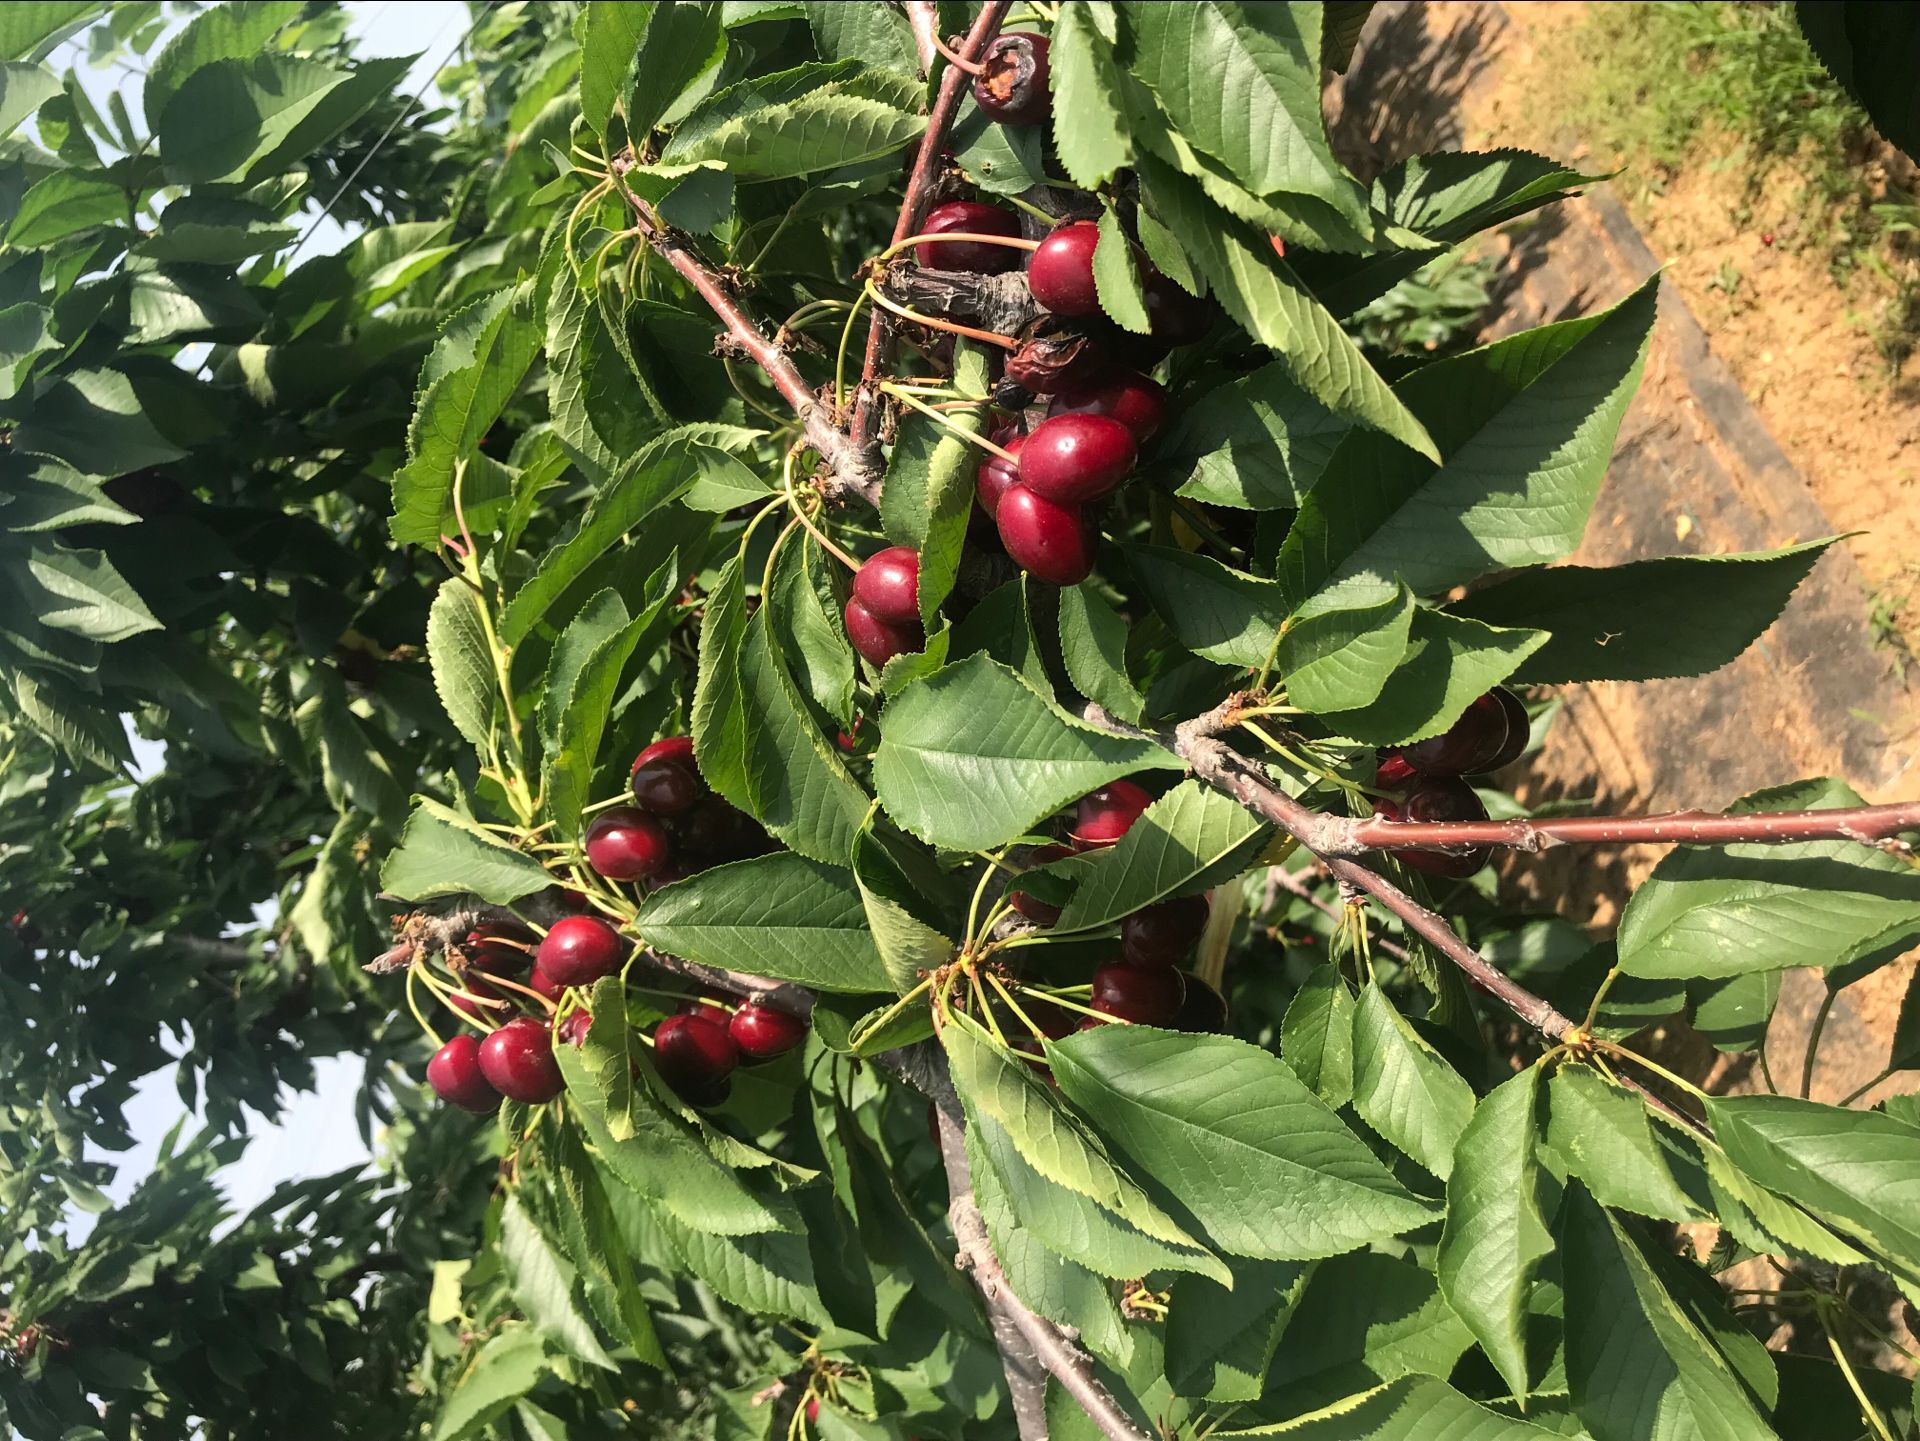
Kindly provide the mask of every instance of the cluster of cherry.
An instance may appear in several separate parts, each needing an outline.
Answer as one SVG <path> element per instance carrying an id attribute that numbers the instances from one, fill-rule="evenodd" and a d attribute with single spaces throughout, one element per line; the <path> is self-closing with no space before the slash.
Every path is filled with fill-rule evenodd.
<path id="1" fill-rule="evenodd" d="M 1528 744 L 1531 724 L 1523 702 L 1513 691 L 1500 687 L 1478 697 L 1448 730 L 1426 740 L 1378 752 L 1375 786 L 1394 794 L 1375 798 L 1373 812 L 1386 820 L 1420 822 L 1486 820 L 1487 810 L 1465 777 L 1493 773 L 1518 759 Z M 1394 852 L 1403 864 L 1430 874 L 1455 879 L 1471 877 L 1491 861 L 1491 846 L 1451 846 L 1401 849 Z"/>

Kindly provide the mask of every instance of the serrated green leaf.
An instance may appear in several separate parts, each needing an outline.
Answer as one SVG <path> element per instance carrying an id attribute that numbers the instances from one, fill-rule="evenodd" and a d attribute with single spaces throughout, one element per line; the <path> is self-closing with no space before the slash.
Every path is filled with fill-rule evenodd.
<path id="1" fill-rule="evenodd" d="M 1230 1037 L 1184 1035 L 1138 1026 L 1108 1024 L 1047 1045 L 1047 1053 L 1060 1087 L 1097 1126 L 1192 1212 L 1216 1247 L 1236 1254 L 1283 1261 L 1333 1255 L 1410 1230 L 1432 1219 L 1428 1208 L 1401 1188 L 1361 1141 L 1277 1057 Z"/>
<path id="2" fill-rule="evenodd" d="M 655 893 L 642 908 L 632 927 L 644 940 L 664 952 L 709 965 L 838 992 L 885 992 L 893 989 L 867 925 L 862 899 L 851 872 L 794 854 L 779 852 L 708 869 Z"/>
<path id="3" fill-rule="evenodd" d="M 1050 37 L 1049 60 L 1053 106 L 1055 147 L 1067 175 L 1082 187 L 1096 190 L 1133 161 L 1133 145 L 1116 97 L 1120 79 L 1109 36 L 1101 35 L 1089 6 L 1074 4 L 1061 8 Z"/>
<path id="4" fill-rule="evenodd" d="M 1472 1331 L 1516 1398 L 1524 1402 L 1530 1389 L 1525 1326 L 1536 1264 L 1554 1248 L 1540 1201 L 1536 1117 L 1541 1069 L 1532 1065 L 1481 1100 L 1457 1144 L 1447 1191 L 1447 1215 L 1436 1257 L 1436 1273 L 1446 1300 Z"/>
<path id="5" fill-rule="evenodd" d="M 132 765 L 133 759 L 125 731 L 117 716 L 102 714 L 92 696 L 77 697 L 56 679 L 31 675 L 26 671 L 0 669 L 0 677 L 9 683 L 13 708 L 32 728 L 43 734 L 77 765 L 113 775 Z"/>
<path id="6" fill-rule="evenodd" d="M 1139 770 L 1177 768 L 1183 763 L 1152 743 L 1114 736 L 1074 720 L 1010 670 L 984 656 L 972 656 L 905 687 L 886 707 L 873 773 L 880 799 L 894 820 L 925 841 L 951 849 L 984 850 L 1006 843 L 1067 803 L 1108 782 Z"/>
<path id="7" fill-rule="evenodd" d="M 1079 883 L 1053 929 L 1058 934 L 1102 927 L 1169 895 L 1191 891 L 1231 856 L 1250 866 L 1271 829 L 1239 803 L 1197 780 L 1188 780 L 1154 801 L 1116 844 L 1079 859 L 1071 868 Z"/>
<path id="8" fill-rule="evenodd" d="M 792 1318 L 814 1326 L 825 1326 L 831 1322 L 818 1291 L 814 1264 L 804 1236 L 773 1232 L 726 1236 L 698 1230 L 661 1211 L 655 1218 L 688 1270 L 706 1282 L 722 1299 L 755 1315 Z"/>
<path id="9" fill-rule="evenodd" d="M 918 57 L 911 26 L 902 12 L 886 6 L 856 5 L 808 0 L 803 9 L 819 55 L 828 60 L 854 60 L 911 77 L 918 74 Z"/>
<path id="10" fill-rule="evenodd" d="M 246 60 L 264 51 L 274 33 L 302 11 L 298 0 L 268 0 L 264 3 L 220 6 L 201 11 L 176 33 L 152 61 L 141 95 L 150 130 L 157 130 L 168 103 L 193 73 L 216 60 Z"/>
<path id="11" fill-rule="evenodd" d="M 1526 571 L 1479 590 L 1453 607 L 1457 613 L 1497 624 L 1524 624 L 1552 635 L 1525 659 L 1514 678 L 1522 684 L 1550 684 L 1612 680 L 1637 681 L 1706 674 L 1734 661 L 1767 630 L 1834 538 L 1769 551 L 1727 555 L 1673 556 L 1606 567 L 1562 566 Z M 1685 627 L 1671 623 L 1676 614 L 1690 617 Z"/>
<path id="12" fill-rule="evenodd" d="M 924 974 L 950 962 L 959 949 L 957 942 L 915 913 L 927 909 L 927 896 L 916 888 L 904 870 L 894 850 L 906 842 L 890 842 L 876 834 L 870 824 L 856 835 L 852 853 L 852 870 L 876 951 L 895 990 L 904 995 L 916 988 Z M 868 1051 L 856 1035 L 856 1050 Z"/>
<path id="13" fill-rule="evenodd" d="M 1718 1144 L 1701 1147 L 1717 1218 L 1741 1243 L 1758 1252 L 1801 1256 L 1817 1261 L 1844 1266 L 1870 1264 L 1867 1257 L 1805 1211 L 1776 1195 L 1742 1171 Z"/>
<path id="14" fill-rule="evenodd" d="M 1456 1147 L 1476 1108 L 1471 1087 L 1403 1018 L 1375 983 L 1361 991 L 1355 1010 L 1353 1046 L 1354 1109 L 1372 1129 L 1444 1181 L 1452 1175 Z"/>
<path id="15" fill-rule="evenodd" d="M 1271 654 L 1288 606 L 1284 590 L 1275 583 L 1231 568 L 1211 558 L 1166 546 L 1127 545 L 1128 563 L 1146 598 L 1184 648 L 1197 655 L 1226 664 L 1258 668 Z"/>
<path id="16" fill-rule="evenodd" d="M 620 66 L 619 94 L 626 117 L 626 132 L 637 142 L 665 118 L 684 111 L 687 96 L 700 91 L 700 81 L 718 68 L 727 53 L 718 4 L 674 0 L 670 3 L 619 6 L 591 5 L 589 9 L 625 8 L 645 10 L 644 23 L 623 57 L 617 49 L 606 55 L 605 67 Z M 588 34 L 601 44 L 612 38 L 589 20 Z M 606 133 L 605 117 L 590 114 L 589 121 L 599 133 Z M 615 20 L 611 27 L 617 36 L 623 23 Z M 595 97 L 597 106 L 601 88 L 596 78 Z M 583 43 L 583 66 L 588 51 Z"/>
<path id="17" fill-rule="evenodd" d="M 0 140 L 10 135 L 46 101 L 61 93 L 61 86 L 57 77 L 42 65 L 13 62 L 0 63 Z"/>
<path id="18" fill-rule="evenodd" d="M 1661 1219 L 1689 1221 L 1701 1218 L 1701 1207 L 1677 1183 L 1669 1157 L 1656 1140 L 1642 1102 L 1634 1095 L 1606 1081 L 1588 1068 L 1568 1066 L 1556 1072 L 1550 1084 L 1547 1142 L 1570 1170 L 1603 1205 Z"/>
<path id="19" fill-rule="evenodd" d="M 5 236 L 8 246 L 23 249 L 43 248 L 85 231 L 128 220 L 128 196 L 120 186 L 102 177 L 73 171 L 58 171 L 34 183 L 22 198 Z"/>
<path id="20" fill-rule="evenodd" d="M 497 1418 L 549 1373 L 546 1358 L 536 1328 L 524 1325 L 510 1325 L 490 1338 L 477 1354 L 443 1404 L 435 1424 L 434 1441 L 459 1441 Z"/>
<path id="21" fill-rule="evenodd" d="M 1286 365 L 1274 363 L 1208 391 L 1174 419 L 1167 436 L 1158 442 L 1152 465 L 1177 477 L 1178 493 L 1198 501 L 1252 510 L 1296 508 L 1317 481 L 1352 422 L 1337 415 L 1289 379 Z"/>
<path id="22" fill-rule="evenodd" d="M 516 1197 L 509 1196 L 502 1214 L 499 1250 L 517 1307 L 540 1334 L 580 1361 L 612 1371 L 620 1369 L 597 1339 L 590 1322 L 575 1303 L 575 1269 L 554 1250 Z"/>
<path id="23" fill-rule="evenodd" d="M 470 743 L 483 749 L 490 743 L 495 692 L 493 660 L 482 615 L 480 597 L 466 581 L 456 578 L 443 582 L 430 609 L 427 625 L 427 648 L 436 691 L 453 725 Z"/>
<path id="24" fill-rule="evenodd" d="M 1337 966 L 1324 964 L 1315 968 L 1290 1001 L 1281 1028 L 1281 1055 L 1290 1067 L 1328 1106 L 1345 1107 L 1353 1097 L 1353 999 Z"/>
<path id="25" fill-rule="evenodd" d="M 1166 1378 L 1175 1394 L 1224 1403 L 1256 1400 L 1291 1309 L 1298 1300 L 1313 1270 L 1309 1263 L 1241 1260 L 1233 1268 L 1231 1289 L 1207 1277 L 1181 1278 L 1172 1288 L 1166 1324 Z"/>
<path id="26" fill-rule="evenodd" d="M 126 373 L 107 369 L 68 370 L 39 390 L 30 413 L 14 431 L 13 450 L 55 457 L 81 474 L 106 479 L 182 459 L 187 453 L 153 425 L 147 400 Z"/>
<path id="27" fill-rule="evenodd" d="M 1127 671 L 1125 656 L 1129 625 L 1090 581 L 1059 590 L 1058 596 L 1060 643 L 1063 662 L 1074 687 L 1121 719 L 1138 725 L 1144 713 L 1144 698 Z"/>
<path id="28" fill-rule="evenodd" d="M 974 504 L 975 478 L 981 459 L 978 449 L 951 429 L 915 412 L 905 421 L 889 459 L 879 512 L 887 537 L 893 544 L 909 546 L 920 554 L 918 594 L 922 620 L 930 636 L 936 627 L 935 614 L 952 589 Z M 952 383 L 962 396 L 984 398 L 991 383 L 984 347 L 963 339 L 956 343 Z M 985 410 L 974 407 L 945 412 L 947 418 L 969 434 L 985 433 Z"/>
<path id="29" fill-rule="evenodd" d="M 1346 609 L 1326 610 L 1292 620 L 1273 653 L 1276 669 L 1285 682 L 1289 701 L 1314 714 L 1345 713 L 1373 704 L 1395 677 L 1407 652 L 1418 607 L 1405 587 L 1378 603 Z"/>
<path id="30" fill-rule="evenodd" d="M 47 626 L 107 644 L 162 627 L 140 596 L 117 570 L 102 550 L 73 549 L 37 538 L 28 545 L 24 557 L 12 556 L 9 562 L 19 568 L 13 583 L 31 599 L 35 619 Z"/>
<path id="31" fill-rule="evenodd" d="M 539 862 L 478 828 L 437 802 L 418 796 L 399 843 L 382 866 L 380 881 L 382 888 L 406 900 L 470 894 L 499 906 L 548 887 L 553 879 Z"/>
<path id="32" fill-rule="evenodd" d="M 97 15 L 97 6 L 88 0 L 30 0 L 30 2 L 0 7 L 0 58 L 15 60 L 50 47 L 63 33 Z"/>
<path id="33" fill-rule="evenodd" d="M 1361 1436 L 1370 1441 L 1424 1441 L 1444 1437 L 1446 1441 L 1548 1441 L 1562 1433 L 1500 1414 L 1471 1399 L 1432 1376 L 1403 1376 L 1378 1388 L 1340 1400 L 1310 1414 L 1282 1424 L 1243 1430 L 1229 1429 L 1214 1433 L 1222 1437 L 1271 1436 L 1291 1438 L 1295 1441 L 1344 1441 Z"/>
<path id="34" fill-rule="evenodd" d="M 676 164 L 716 159 L 741 180 L 770 180 L 797 177 L 849 166 L 895 152 L 913 141 L 925 129 L 925 119 L 866 96 L 818 90 L 788 102 L 761 107 L 718 125 L 686 146 L 669 153 Z"/>
<path id="35" fill-rule="evenodd" d="M 1358 710 L 1319 712 L 1327 725 L 1339 734 L 1373 745 L 1401 744 L 1437 735 L 1449 728 L 1474 700 L 1513 675 L 1515 669 L 1550 640 L 1546 631 L 1538 629 L 1501 629 L 1419 606 L 1412 613 L 1407 648 L 1373 700 Z"/>
<path id="36" fill-rule="evenodd" d="M 349 72 L 310 59 L 269 52 L 215 60 L 190 73 L 167 103 L 153 129 L 169 178 L 180 184 L 258 179 L 294 165 L 333 138 L 389 92 L 414 57 L 363 59 Z"/>
<path id="37" fill-rule="evenodd" d="M 1150 329 L 1144 291 L 1129 239 L 1121 225 L 1117 211 L 1110 208 L 1103 211 L 1098 224 L 1098 237 L 1093 260 L 1093 273 L 1100 307 L 1107 317 L 1122 328 L 1144 336 Z"/>

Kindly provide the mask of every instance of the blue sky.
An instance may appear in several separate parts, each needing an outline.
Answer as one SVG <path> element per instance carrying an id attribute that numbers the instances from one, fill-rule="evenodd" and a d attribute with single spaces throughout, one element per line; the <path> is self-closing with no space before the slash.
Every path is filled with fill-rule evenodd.
<path id="1" fill-rule="evenodd" d="M 252 1141 L 244 1158 L 221 1173 L 221 1182 L 237 1212 L 252 1208 L 283 1181 L 330 1173 L 371 1158 L 354 1122 L 353 1103 L 365 1070 L 358 1058 L 339 1057 L 318 1062 L 316 1090 L 293 1097 L 278 1125 L 258 1121 L 250 1130 Z M 430 107 L 437 98 L 429 79 L 451 56 L 471 21 L 466 5 L 456 0 L 362 0 L 345 5 L 363 56 L 420 55 L 404 83 L 408 93 L 428 84 L 424 104 Z M 184 1113 L 172 1066 L 144 1078 L 127 1109 L 128 1125 L 137 1142 L 133 1150 L 117 1155 L 94 1153 L 119 1167 L 113 1184 L 103 1189 L 118 1204 L 150 1172 L 161 1141 Z M 117 69 L 97 69 L 86 63 L 84 48 L 69 43 L 50 58 L 56 70 L 75 66 L 89 95 L 99 102 L 117 88 L 133 114 L 141 114 L 139 78 Z M 301 252 L 302 259 L 331 252 L 350 239 L 353 232 L 328 219 L 320 221 Z M 135 738 L 136 760 L 143 774 L 162 764 L 165 748 Z M 90 1218 L 78 1217 L 77 1236 L 90 1228 Z"/>

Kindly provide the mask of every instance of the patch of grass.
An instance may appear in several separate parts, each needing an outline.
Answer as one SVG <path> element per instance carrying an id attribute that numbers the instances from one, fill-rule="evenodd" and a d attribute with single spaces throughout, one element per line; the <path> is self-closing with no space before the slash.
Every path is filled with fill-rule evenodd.
<path id="1" fill-rule="evenodd" d="M 1469 348 L 1476 339 L 1481 320 L 1491 304 L 1491 284 L 1496 268 L 1492 259 L 1476 251 L 1456 251 L 1436 259 L 1355 314 L 1353 318 L 1361 344 L 1386 356 L 1417 355 L 1428 359 Z"/>
<path id="2" fill-rule="evenodd" d="M 1907 685 L 1909 670 L 1917 661 L 1909 639 L 1909 596 L 1900 594 L 1894 586 L 1886 586 L 1875 592 L 1869 599 L 1868 623 L 1874 648 L 1886 651 L 1899 683 Z M 1917 568 L 1908 566 L 1905 573 L 1912 576 Z"/>

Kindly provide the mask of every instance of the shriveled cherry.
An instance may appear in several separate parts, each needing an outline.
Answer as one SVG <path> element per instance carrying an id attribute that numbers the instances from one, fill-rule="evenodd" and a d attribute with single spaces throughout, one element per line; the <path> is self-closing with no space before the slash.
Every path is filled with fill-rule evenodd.
<path id="1" fill-rule="evenodd" d="M 1095 221 L 1071 221 L 1056 228 L 1042 240 L 1028 262 L 1028 287 L 1035 301 L 1054 314 L 1081 317 L 1102 313 L 1092 266 L 1099 236 Z"/>
<path id="2" fill-rule="evenodd" d="M 1488 814 L 1471 786 L 1457 777 L 1423 777 L 1397 802 L 1380 797 L 1374 800 L 1374 814 L 1390 821 L 1433 822 L 1485 820 Z M 1491 846 L 1451 846 L 1396 850 L 1397 857 L 1410 868 L 1447 878 L 1462 879 L 1474 875 L 1491 860 Z"/>
<path id="3" fill-rule="evenodd" d="M 1081 504 L 1109 493 L 1126 479 L 1138 454 L 1133 434 L 1123 422 L 1111 416 L 1078 413 L 1049 417 L 1034 429 L 1019 453 L 1019 482 L 1037 495 L 1059 504 Z"/>
<path id="4" fill-rule="evenodd" d="M 1126 426 L 1138 444 L 1143 444 L 1161 428 L 1166 418 L 1168 399 L 1166 389 L 1150 377 L 1133 372 L 1118 372 L 1096 383 L 1063 391 L 1053 397 L 1048 410 L 1049 416 L 1084 414 L 1111 417 Z"/>
<path id="5" fill-rule="evenodd" d="M 506 1097 L 531 1105 L 553 1100 L 564 1088 L 564 1081 L 552 1050 L 551 1033 L 547 1024 L 531 1017 L 520 1017 L 506 1023 L 482 1041 L 479 1050 L 479 1068 L 489 1084 Z"/>
<path id="6" fill-rule="evenodd" d="M 678 1014 L 664 1018 L 655 1030 L 654 1063 L 663 1081 L 684 1099 L 699 1107 L 723 1102 L 733 1072 L 739 1064 L 739 1049 L 726 1027 L 704 1018 Z"/>
<path id="7" fill-rule="evenodd" d="M 974 241 L 925 241 L 915 246 L 915 259 L 921 267 L 981 273 L 999 273 L 1016 268 L 1023 254 L 1019 248 Z M 1019 238 L 1021 231 L 1018 216 L 1010 210 L 989 204 L 965 201 L 949 201 L 933 207 L 919 228 L 922 234 L 959 232 Z"/>
<path id="8" fill-rule="evenodd" d="M 496 1110 L 501 1095 L 482 1073 L 480 1062 L 481 1040 L 469 1033 L 462 1033 L 453 1037 L 438 1049 L 428 1063 L 426 1073 L 429 1083 L 441 1099 L 462 1109 L 479 1115 Z"/>
<path id="9" fill-rule="evenodd" d="M 1062 909 L 1026 892 L 1014 891 L 1010 898 L 1011 907 L 1022 916 L 1042 926 L 1050 926 L 1058 922 Z M 1055 844 L 1037 847 L 1028 858 L 1030 866 L 1039 867 L 1074 854 L 1068 847 Z"/>
<path id="10" fill-rule="evenodd" d="M 797 1047 L 805 1040 L 808 1024 L 799 1017 L 769 1006 L 750 1003 L 735 1011 L 728 1025 L 728 1030 L 742 1057 L 749 1061 L 771 1060 Z"/>
<path id="11" fill-rule="evenodd" d="M 1019 481 L 1018 456 L 1025 443 L 1025 435 L 1014 435 L 1005 440 L 993 437 L 995 441 L 1016 458 L 1012 462 L 992 453 L 981 463 L 976 473 L 976 495 L 981 509 L 990 517 L 997 517 L 1000 500 L 1008 489 Z"/>
<path id="12" fill-rule="evenodd" d="M 641 751 L 630 772 L 630 787 L 636 802 L 642 809 L 657 815 L 672 815 L 684 812 L 697 802 L 705 788 L 694 761 L 692 742 L 689 737 L 670 737 L 652 743 Z"/>
<path id="13" fill-rule="evenodd" d="M 1126 916 L 1121 923 L 1122 958 L 1135 965 L 1176 965 L 1190 954 L 1204 931 L 1210 916 L 1210 904 L 1203 894 L 1156 902 Z"/>
<path id="14" fill-rule="evenodd" d="M 843 615 L 849 640 L 857 653 L 878 669 L 896 655 L 919 651 L 925 644 L 924 630 L 917 620 L 909 624 L 888 623 L 876 615 L 855 596 L 847 602 Z"/>
<path id="15" fill-rule="evenodd" d="M 1225 1034 L 1229 1028 L 1229 1011 L 1225 999 L 1218 990 L 1190 972 L 1181 972 L 1185 980 L 1186 994 L 1181 1008 L 1172 1024 L 1174 1029 L 1192 1033 L 1206 1033 Z"/>
<path id="16" fill-rule="evenodd" d="M 1072 839 L 1076 847 L 1082 850 L 1116 843 L 1152 803 L 1154 797 L 1135 782 L 1122 779 L 1091 792 L 1077 803 Z"/>
<path id="17" fill-rule="evenodd" d="M 1101 967 L 1093 973 L 1091 1008 L 1101 1013 L 1139 1024 L 1168 1025 L 1178 1015 L 1184 1002 L 1186 985 L 1184 973 L 1171 967 L 1141 967 L 1120 962 Z"/>
<path id="18" fill-rule="evenodd" d="M 1028 574 L 1038 580 L 1058 586 L 1076 585 L 1093 571 L 1096 535 L 1079 506 L 1049 501 L 1021 483 L 1009 486 L 1000 499 L 996 521 L 1001 541 L 1009 556 Z"/>
<path id="19" fill-rule="evenodd" d="M 1509 727 L 1505 708 L 1496 694 L 1489 693 L 1476 698 L 1446 732 L 1399 748 L 1400 753 L 1413 769 L 1427 776 L 1456 776 L 1480 772 L 1507 747 Z"/>
<path id="20" fill-rule="evenodd" d="M 586 986 L 618 970 L 627 955 L 627 947 L 614 927 L 596 916 L 568 916 L 556 921 L 541 942 L 536 959 L 534 989 L 541 989 L 541 979 L 558 990 L 570 986 Z"/>
<path id="21" fill-rule="evenodd" d="M 973 82 L 972 91 L 976 103 L 985 114 L 1002 124 L 1037 124 L 1048 118 L 1051 104 L 1050 87 L 1049 43 L 1046 37 L 1032 32 L 1008 32 L 995 37 L 981 58 L 982 69 Z"/>
<path id="22" fill-rule="evenodd" d="M 920 622 L 918 595 L 919 552 L 909 546 L 893 546 L 885 549 L 868 558 L 852 579 L 852 595 L 878 620 L 893 626 L 917 626 Z"/>
<path id="23" fill-rule="evenodd" d="M 668 834 L 657 818 L 637 808 L 624 806 L 610 809 L 596 817 L 587 831 L 585 849 L 588 862 L 598 874 L 615 881 L 629 881 L 647 878 L 667 862 L 669 851 Z"/>
<path id="24" fill-rule="evenodd" d="M 1507 741 L 1500 751 L 1483 765 L 1481 773 L 1490 773 L 1502 769 L 1518 760 L 1525 751 L 1531 736 L 1531 720 L 1523 702 L 1517 694 L 1504 687 L 1497 687 L 1491 693 L 1501 705 L 1507 724 Z"/>

